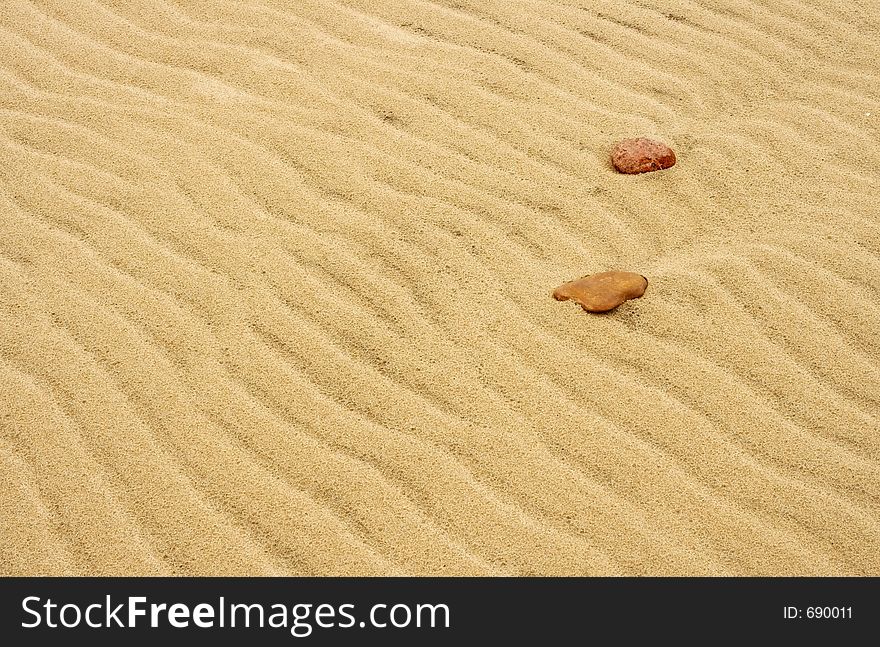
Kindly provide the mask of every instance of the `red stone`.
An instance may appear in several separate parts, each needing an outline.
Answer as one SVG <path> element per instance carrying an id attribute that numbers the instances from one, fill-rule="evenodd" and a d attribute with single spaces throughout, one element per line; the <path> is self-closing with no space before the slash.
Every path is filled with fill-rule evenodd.
<path id="1" fill-rule="evenodd" d="M 673 150 L 661 142 L 645 138 L 625 139 L 616 144 L 611 153 L 612 164 L 619 172 L 627 174 L 635 174 L 665 169 L 673 166 L 676 162 L 676 157 Z"/>

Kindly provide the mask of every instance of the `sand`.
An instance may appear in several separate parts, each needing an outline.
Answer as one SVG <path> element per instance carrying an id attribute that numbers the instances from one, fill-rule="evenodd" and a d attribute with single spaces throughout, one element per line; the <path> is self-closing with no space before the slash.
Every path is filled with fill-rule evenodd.
<path id="1" fill-rule="evenodd" d="M 874 0 L 638 0 L 257 0 L 248 2 L 145 0 L 7 0 L 0 16 L 0 572 L 7 575 L 758 575 L 880 575 L 880 38 L 880 15 Z M 550 298 L 556 285 L 613 268 L 641 273 L 651 281 L 646 295 L 602 316 Z M 673 169 L 636 176 L 615 174 L 608 155 L 616 140 L 640 135 L 667 142 L 679 157 Z"/>

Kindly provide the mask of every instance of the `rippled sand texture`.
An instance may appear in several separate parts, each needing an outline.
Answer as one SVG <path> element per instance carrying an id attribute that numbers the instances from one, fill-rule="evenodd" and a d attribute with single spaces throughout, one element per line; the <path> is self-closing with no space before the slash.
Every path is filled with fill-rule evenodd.
<path id="1" fill-rule="evenodd" d="M 8 574 L 880 574 L 880 65 L 880 12 L 872 0 L 695 1 L 323 0 L 228 2 L 4 0 L 0 22 L 0 572 Z M 611 268 L 647 275 L 649 292 L 607 316 L 550 298 L 560 283 Z M 607 153 L 618 138 L 655 136 L 674 147 L 679 163 L 667 171 L 632 177 L 614 173 Z"/>

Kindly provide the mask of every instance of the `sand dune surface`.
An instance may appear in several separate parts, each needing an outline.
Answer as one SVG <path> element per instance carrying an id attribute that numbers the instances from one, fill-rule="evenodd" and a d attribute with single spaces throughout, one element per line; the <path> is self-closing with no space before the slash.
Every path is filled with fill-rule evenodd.
<path id="1" fill-rule="evenodd" d="M 880 11 L 873 0 L 244 0 L 5 0 L 0 17 L 0 573 L 11 575 L 880 575 Z M 605 315 L 550 297 L 561 283 L 612 269 L 647 276 L 648 292 Z M 608 155 L 615 142 L 628 137 L 658 138 L 676 150 L 675 167 L 641 175 L 616 174 Z"/>

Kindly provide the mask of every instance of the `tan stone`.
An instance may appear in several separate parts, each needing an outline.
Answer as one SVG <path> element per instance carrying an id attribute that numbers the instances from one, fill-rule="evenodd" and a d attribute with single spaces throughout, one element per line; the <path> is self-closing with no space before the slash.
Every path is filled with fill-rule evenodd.
<path id="1" fill-rule="evenodd" d="M 632 272 L 616 271 L 608 271 L 587 276 L 577 280 L 565 283 L 554 290 L 553 296 L 557 301 L 572 300 L 581 305 L 583 309 L 589 312 L 605 312 L 613 309 L 628 300 L 641 297 L 647 288 L 648 282 L 644 276 Z"/>

